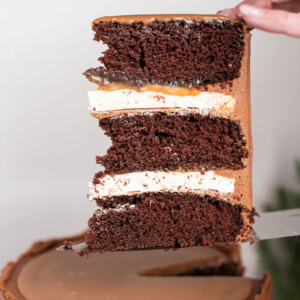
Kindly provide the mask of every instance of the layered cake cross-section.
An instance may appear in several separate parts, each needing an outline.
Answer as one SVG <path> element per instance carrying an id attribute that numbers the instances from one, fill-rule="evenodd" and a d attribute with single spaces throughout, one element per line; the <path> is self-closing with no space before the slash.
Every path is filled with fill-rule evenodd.
<path id="1" fill-rule="evenodd" d="M 92 23 L 96 41 L 101 41 L 109 47 L 100 58 L 102 66 L 85 71 L 86 78 L 98 85 L 97 89 L 89 92 L 90 114 L 99 119 L 99 125 L 111 139 L 112 143 L 105 156 L 97 156 L 96 161 L 104 167 L 104 171 L 97 173 L 90 185 L 91 197 L 99 207 L 89 221 L 89 231 L 86 236 L 86 248 L 82 253 L 122 250 L 168 248 L 235 243 L 251 238 L 255 212 L 252 206 L 252 155 L 249 70 L 250 48 L 250 30 L 244 23 L 221 16 L 209 15 L 147 15 L 135 16 L 104 17 L 96 20 Z"/>

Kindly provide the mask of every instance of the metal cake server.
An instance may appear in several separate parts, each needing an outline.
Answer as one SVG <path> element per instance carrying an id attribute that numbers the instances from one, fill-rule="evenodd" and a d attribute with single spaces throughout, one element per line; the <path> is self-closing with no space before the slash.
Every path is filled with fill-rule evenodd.
<path id="1" fill-rule="evenodd" d="M 254 231 L 254 239 L 260 240 L 264 240 L 296 236 L 300 235 L 300 208 L 295 209 L 285 210 L 263 213 L 261 213 L 261 218 L 256 218 L 255 223 L 252 227 Z"/>
<path id="2" fill-rule="evenodd" d="M 254 234 L 250 241 L 256 242 L 256 241 L 272 239 L 288 237 L 296 236 L 300 235 L 300 208 L 294 209 L 263 213 L 259 214 L 262 216 L 256 218 L 255 223 L 252 227 L 254 232 Z M 68 251 L 78 251 L 82 250 L 87 246 L 83 241 L 82 243 L 74 244 L 67 248 L 63 246 L 57 248 L 57 250 Z"/>

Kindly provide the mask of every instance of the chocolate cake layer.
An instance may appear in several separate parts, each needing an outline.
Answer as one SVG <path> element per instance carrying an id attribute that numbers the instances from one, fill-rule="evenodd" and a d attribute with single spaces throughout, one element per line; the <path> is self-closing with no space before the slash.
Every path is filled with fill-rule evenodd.
<path id="1" fill-rule="evenodd" d="M 113 118 L 106 118 L 99 121 L 100 126 L 112 140 L 112 145 L 108 150 L 106 156 L 98 156 L 96 160 L 105 167 L 105 172 L 121 173 L 150 170 L 162 170 L 166 169 L 171 170 L 182 169 L 186 170 L 201 169 L 227 169 L 236 170 L 244 167 L 243 159 L 247 157 L 246 143 L 239 122 L 230 119 L 199 115 L 197 114 L 167 114 L 159 112 L 151 114 L 139 114 Z"/>
<path id="2" fill-rule="evenodd" d="M 121 250 L 185 247 L 233 243 L 242 235 L 243 229 L 253 223 L 253 212 L 238 204 L 234 205 L 229 202 L 211 196 L 192 193 L 162 193 L 147 193 L 136 195 L 128 195 L 98 199 L 97 203 L 101 208 L 95 212 L 93 217 L 89 221 L 90 230 L 86 236 L 87 247 L 83 254 L 91 252 L 101 252 Z M 247 213 L 247 225 L 242 214 Z"/>
<path id="3" fill-rule="evenodd" d="M 197 276 L 239 276 L 243 275 L 244 268 L 241 266 L 240 262 L 235 259 L 228 258 L 226 261 L 220 262 L 216 264 L 206 264 L 194 266 L 190 268 L 184 270 L 180 270 L 176 272 L 171 272 L 170 270 L 162 269 L 157 268 L 148 270 L 139 275 L 150 276 L 192 276 L 190 277 Z"/>
<path id="4" fill-rule="evenodd" d="M 104 22 L 100 21 L 92 24 L 96 41 L 101 41 L 109 47 L 99 59 L 105 66 L 86 70 L 85 75 L 92 80 L 107 83 L 120 82 L 137 86 L 145 84 L 156 84 L 174 86 L 200 87 L 204 85 L 230 81 L 239 77 L 245 42 L 244 41 L 245 30 L 242 23 L 230 20 L 213 18 L 209 20 L 192 20 L 154 21 L 148 23 L 136 22 L 129 24 L 112 21 Z"/>
<path id="5" fill-rule="evenodd" d="M 228 260 L 228 261 L 215 265 L 198 267 L 179 273 L 173 276 L 241 276 L 243 272 L 243 271 L 240 267 L 239 263 L 233 260 Z M 167 274 L 165 276 L 172 276 L 173 275 Z M 160 276 L 164 276 L 165 275 L 164 274 L 160 274 Z"/>

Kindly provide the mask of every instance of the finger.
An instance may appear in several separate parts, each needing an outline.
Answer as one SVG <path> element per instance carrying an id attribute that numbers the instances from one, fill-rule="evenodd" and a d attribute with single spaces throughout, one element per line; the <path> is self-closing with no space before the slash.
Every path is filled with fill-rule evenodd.
<path id="1" fill-rule="evenodd" d="M 223 9 L 225 10 L 218 11 L 217 14 L 220 15 L 224 16 L 231 17 L 233 9 Z"/>
<path id="2" fill-rule="evenodd" d="M 249 4 L 250 4 L 257 7 L 264 8 L 272 8 L 286 10 L 294 12 L 299 12 L 300 10 L 300 0 L 252 0 Z"/>
<path id="3" fill-rule="evenodd" d="M 253 0 L 248 4 L 250 4 L 257 7 L 264 8 L 271 8 L 272 6 L 272 0 Z"/>
<path id="4" fill-rule="evenodd" d="M 278 3 L 280 2 L 276 3 L 273 4 L 273 8 L 278 9 L 286 10 L 292 12 L 300 12 L 300 1 L 298 0 L 292 0 L 294 1 L 289 1 Z"/>
<path id="5" fill-rule="evenodd" d="M 272 6 L 272 0 L 245 0 L 243 1 L 235 7 L 230 9 L 227 9 L 217 12 L 217 14 L 233 18 L 238 18 L 242 17 L 239 15 L 239 7 L 244 4 L 248 4 L 263 8 L 271 8 Z M 289 0 L 276 0 L 279 1 L 291 1 Z"/>
<path id="6" fill-rule="evenodd" d="M 275 3 L 282 3 L 289 2 L 292 0 L 273 0 L 270 2 Z"/>
<path id="7" fill-rule="evenodd" d="M 235 19 L 240 18 L 239 13 L 239 9 L 240 5 L 245 4 L 249 4 L 253 1 L 251 0 L 246 0 L 244 1 L 235 7 L 230 9 L 227 9 L 217 12 L 217 14 L 229 17 Z"/>
<path id="8" fill-rule="evenodd" d="M 277 33 L 281 33 L 300 38 L 300 14 L 286 12 L 281 10 L 276 10 L 264 9 L 256 7 L 249 5 L 240 5 L 240 13 L 247 24 L 253 27 L 267 31 Z"/>
<path id="9" fill-rule="evenodd" d="M 227 9 L 217 12 L 218 15 L 220 15 L 235 19 L 240 17 L 238 15 L 238 13 L 237 15 L 238 11 L 236 8 L 231 8 L 233 9 Z"/>

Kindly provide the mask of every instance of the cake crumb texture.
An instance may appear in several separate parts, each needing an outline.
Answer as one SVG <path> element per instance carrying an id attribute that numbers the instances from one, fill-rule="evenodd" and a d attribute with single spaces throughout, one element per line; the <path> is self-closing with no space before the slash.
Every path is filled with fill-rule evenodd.
<path id="1" fill-rule="evenodd" d="M 244 168 L 244 159 L 247 158 L 248 153 L 246 145 L 246 141 L 242 132 L 239 122 L 226 118 L 213 117 L 196 114 L 167 114 L 159 112 L 149 115 L 140 115 L 126 116 L 114 118 L 106 118 L 99 121 L 100 126 L 112 140 L 112 145 L 104 156 L 97 156 L 96 161 L 104 166 L 106 172 L 121 173 L 141 171 L 166 170 L 197 170 L 220 169 L 238 170 Z"/>
<path id="2" fill-rule="evenodd" d="M 143 193 L 138 195 L 110 197 L 108 202 L 106 198 L 95 200 L 101 208 L 95 212 L 93 217 L 89 221 L 89 226 L 90 230 L 86 236 L 87 247 L 82 253 L 125 250 L 164 248 L 174 248 L 235 243 L 242 230 L 246 226 L 242 213 L 246 213 L 249 224 L 253 224 L 253 212 L 242 206 L 237 204 L 234 205 L 215 197 L 198 195 L 193 193 L 172 193 L 163 192 L 159 193 Z M 118 209 L 122 206 L 122 210 Z"/>
<path id="3" fill-rule="evenodd" d="M 100 22 L 92 24 L 96 41 L 101 41 L 109 47 L 99 59 L 104 66 L 87 70 L 85 74 L 88 78 L 98 77 L 104 82 L 120 82 L 132 85 L 155 84 L 174 86 L 200 87 L 205 85 L 231 81 L 239 76 L 244 50 L 244 27 L 242 23 L 228 20 L 217 20 L 213 19 L 208 21 L 171 21 L 167 22 L 159 21 L 154 21 L 146 25 L 141 22 L 135 22 L 131 24 L 122 24 L 115 22 Z"/>

